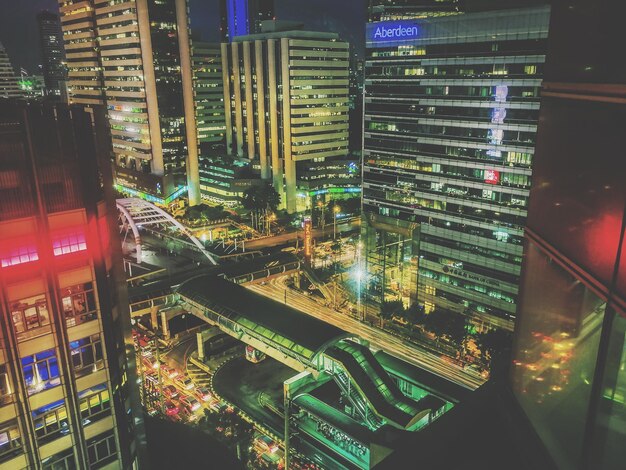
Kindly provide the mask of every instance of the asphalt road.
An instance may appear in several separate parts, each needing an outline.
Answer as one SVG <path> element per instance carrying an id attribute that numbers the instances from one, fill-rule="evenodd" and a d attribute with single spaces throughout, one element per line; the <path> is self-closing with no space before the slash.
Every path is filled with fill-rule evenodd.
<path id="1" fill-rule="evenodd" d="M 294 232 L 288 232 L 270 237 L 247 241 L 245 244 L 246 249 L 255 249 L 271 247 L 282 245 L 295 240 L 299 237 L 303 237 L 303 230 L 299 230 Z M 346 223 L 337 223 L 337 233 L 349 232 L 360 227 L 360 220 L 357 219 Z M 317 239 L 319 237 L 332 235 L 333 231 L 332 225 L 327 225 L 323 233 L 322 228 L 314 228 L 312 231 L 312 237 Z"/>
<path id="2" fill-rule="evenodd" d="M 280 276 L 269 281 L 264 285 L 256 284 L 246 285 L 249 289 L 283 303 L 285 299 L 285 293 L 287 289 L 287 303 L 292 307 L 336 326 L 348 332 L 353 333 L 370 342 L 372 346 L 383 350 L 399 358 L 467 388 L 474 389 L 483 384 L 485 380 L 480 375 L 473 371 L 468 371 L 448 362 L 438 355 L 418 349 L 411 343 L 388 333 L 378 328 L 367 325 L 344 313 L 338 312 L 320 303 L 310 296 L 300 293 L 285 286 L 288 276 Z"/>

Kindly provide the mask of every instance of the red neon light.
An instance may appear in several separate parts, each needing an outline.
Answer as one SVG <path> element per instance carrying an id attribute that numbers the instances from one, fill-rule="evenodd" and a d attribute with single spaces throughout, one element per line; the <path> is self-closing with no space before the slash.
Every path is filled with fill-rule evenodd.
<path id="1" fill-rule="evenodd" d="M 87 248 L 86 240 L 84 231 L 80 228 L 77 228 L 53 235 L 53 239 L 52 244 L 54 256 L 61 256 L 67 254 L 86 250 Z"/>
<path id="2" fill-rule="evenodd" d="M 498 184 L 500 176 L 500 175 L 499 171 L 493 170 L 485 170 L 484 173 L 484 179 L 485 183 L 492 184 Z"/>

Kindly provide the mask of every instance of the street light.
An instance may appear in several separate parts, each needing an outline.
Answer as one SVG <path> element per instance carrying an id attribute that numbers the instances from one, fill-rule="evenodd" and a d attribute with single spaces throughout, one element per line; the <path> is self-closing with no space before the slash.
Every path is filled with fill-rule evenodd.
<path id="1" fill-rule="evenodd" d="M 336 238 L 336 229 L 337 215 L 340 211 L 340 207 L 336 205 L 334 205 L 333 208 L 334 217 L 333 234 L 333 240 L 337 239 Z"/>

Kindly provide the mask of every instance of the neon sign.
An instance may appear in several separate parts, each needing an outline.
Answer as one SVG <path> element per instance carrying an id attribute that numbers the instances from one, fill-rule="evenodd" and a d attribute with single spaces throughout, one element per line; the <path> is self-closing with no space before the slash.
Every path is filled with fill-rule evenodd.
<path id="1" fill-rule="evenodd" d="M 388 22 L 381 22 L 369 24 L 367 26 L 369 39 L 373 41 L 408 40 L 411 39 L 415 39 L 419 37 L 419 29 L 414 21 L 392 21 Z"/>

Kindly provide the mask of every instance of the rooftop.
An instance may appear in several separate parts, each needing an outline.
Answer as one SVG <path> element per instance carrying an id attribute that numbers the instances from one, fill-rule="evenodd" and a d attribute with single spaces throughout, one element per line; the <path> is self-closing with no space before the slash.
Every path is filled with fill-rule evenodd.
<path id="1" fill-rule="evenodd" d="M 178 289 L 178 294 L 191 300 L 250 330 L 264 337 L 270 342 L 289 349 L 310 361 L 327 348 L 341 339 L 349 337 L 350 334 L 334 326 L 303 313 L 280 302 L 275 301 L 215 275 L 201 275 L 182 283 Z"/>

